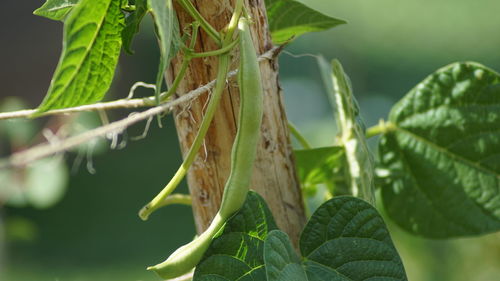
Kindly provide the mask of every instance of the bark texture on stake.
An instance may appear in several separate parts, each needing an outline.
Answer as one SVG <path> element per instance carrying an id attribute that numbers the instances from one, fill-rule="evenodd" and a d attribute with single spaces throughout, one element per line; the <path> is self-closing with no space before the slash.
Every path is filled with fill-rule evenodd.
<path id="1" fill-rule="evenodd" d="M 293 242 L 297 244 L 300 232 L 305 222 L 305 218 L 300 189 L 295 173 L 292 152 L 281 90 L 278 83 L 278 61 L 266 61 L 260 63 L 264 90 L 264 113 L 261 131 L 261 139 L 257 153 L 251 187 L 266 199 L 279 227 L 290 235 Z M 202 147 L 187 176 L 189 188 L 193 199 L 193 207 L 198 234 L 206 229 L 219 207 L 225 183 L 230 171 L 231 148 L 236 132 L 239 103 L 239 94 L 236 81 L 231 79 L 224 93 Z M 203 117 L 204 107 L 207 102 L 208 95 L 205 95 L 182 108 L 177 108 L 174 112 L 176 126 L 183 154 L 187 153 L 195 137 Z M 177 92 L 185 93 L 215 79 L 217 68 L 217 58 L 198 58 L 191 61 L 185 78 Z M 248 0 L 246 6 L 255 23 L 251 27 L 257 52 L 261 54 L 272 48 L 265 11 L 264 0 Z M 234 0 L 194 0 L 193 3 L 204 17 L 219 31 L 229 22 L 234 4 Z M 211 51 L 218 48 L 208 35 L 200 29 L 200 34 L 196 47 L 197 52 Z M 181 30 L 192 21 L 191 17 L 183 11 L 177 4 L 175 8 L 178 16 Z M 180 67 L 181 60 L 177 57 L 171 65 L 167 75 L 169 82 Z M 238 65 L 233 61 L 232 70 Z"/>

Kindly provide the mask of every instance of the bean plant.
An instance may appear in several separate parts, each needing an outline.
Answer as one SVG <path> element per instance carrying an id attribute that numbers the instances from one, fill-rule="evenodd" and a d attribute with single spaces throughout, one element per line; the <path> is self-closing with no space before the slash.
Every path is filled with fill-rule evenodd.
<path id="1" fill-rule="evenodd" d="M 225 186 L 221 207 L 208 229 L 188 244 L 179 248 L 164 261 L 148 268 L 163 278 L 175 278 L 186 274 L 196 281 L 266 280 L 271 281 L 308 280 L 407 280 L 404 266 L 378 208 L 383 208 L 388 218 L 409 233 L 426 238 L 445 239 L 483 235 L 500 230 L 500 74 L 476 62 L 456 62 L 437 70 L 419 83 L 394 105 L 387 119 L 370 128 L 365 127 L 348 77 L 339 61 L 316 57 L 330 102 L 334 109 L 338 134 L 333 147 L 312 147 L 304 136 L 290 123 L 290 131 L 303 148 L 294 151 L 296 170 L 310 215 L 297 245 L 293 245 L 287 234 L 278 228 L 265 200 L 251 188 L 250 184 L 263 113 L 263 90 L 259 65 L 262 54 L 256 54 L 250 26 L 258 23 L 249 14 L 247 4 L 253 1 L 235 0 L 232 17 L 223 30 L 217 30 L 199 12 L 190 0 L 174 0 L 194 19 L 188 29 L 180 31 L 172 0 L 48 0 L 34 14 L 64 23 L 64 33 L 62 54 L 45 97 L 37 109 L 0 113 L 0 119 L 27 117 L 34 118 L 54 114 L 121 107 L 150 106 L 149 110 L 110 125 L 119 129 L 154 116 L 161 122 L 161 115 L 183 98 L 173 98 L 181 81 L 185 79 L 189 62 L 194 58 L 218 57 L 216 81 L 199 130 L 180 167 L 165 188 L 138 212 L 144 221 L 154 212 L 170 204 L 189 202 L 189 197 L 173 193 L 188 171 L 200 149 L 229 78 L 237 71 L 241 105 L 231 159 L 231 172 Z M 132 42 L 144 17 L 152 15 L 160 52 L 156 84 L 137 83 L 154 89 L 154 95 L 143 99 L 130 98 L 108 102 L 101 102 L 110 87 L 121 50 L 133 54 Z M 283 46 L 305 33 L 329 29 L 347 22 L 323 14 L 295 0 L 265 0 L 273 44 Z M 87 132 L 55 149 L 34 148 L 22 155 L 16 154 L 0 163 L 2 169 L 10 169 L 73 147 L 98 136 L 106 127 Z M 166 69 L 174 56 L 182 58 L 182 65 L 165 92 L 161 92 Z M 194 48 L 200 29 L 220 48 L 199 54 Z M 366 142 L 371 137 L 378 137 L 378 154 L 372 154 Z M 310 205 L 312 196 L 322 198 L 317 205 Z M 231 61 L 238 61 L 237 70 L 231 69 Z"/>

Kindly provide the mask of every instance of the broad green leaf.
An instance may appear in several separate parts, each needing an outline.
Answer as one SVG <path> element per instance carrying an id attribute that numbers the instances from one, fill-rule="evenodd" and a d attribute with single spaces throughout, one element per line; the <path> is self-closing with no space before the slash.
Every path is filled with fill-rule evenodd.
<path id="1" fill-rule="evenodd" d="M 307 273 L 309 280 L 337 280 L 341 281 L 368 280 L 407 280 L 404 268 L 399 256 L 392 242 L 388 231 L 381 217 L 375 208 L 365 201 L 352 197 L 342 196 L 331 199 L 318 208 L 302 232 L 300 240 L 300 248 L 305 261 L 303 265 Z"/>
<path id="2" fill-rule="evenodd" d="M 300 262 L 301 262 L 294 250 L 286 233 L 278 230 L 275 230 L 270 232 L 265 241 L 264 250 L 264 256 L 267 279 L 267 281 L 307 281 L 306 274 Z"/>
<path id="3" fill-rule="evenodd" d="M 34 11 L 33 14 L 36 15 L 59 21 L 64 21 L 67 15 L 71 10 L 78 2 L 80 0 L 47 0 L 42 6 Z"/>
<path id="4" fill-rule="evenodd" d="M 148 11 L 148 5 L 147 0 L 136 0 L 135 3 L 135 11 L 131 13 L 126 17 L 125 22 L 125 26 L 122 32 L 123 47 L 125 51 L 130 54 L 134 53 L 131 47 L 132 41 L 134 37 L 139 31 L 139 27 L 142 20 Z"/>
<path id="5" fill-rule="evenodd" d="M 172 4 L 172 0 L 147 0 L 153 17 L 159 42 L 160 54 L 161 57 L 156 80 L 156 88 L 155 95 L 158 103 L 165 71 L 168 65 L 170 56 L 170 50 L 172 42 L 174 18 L 174 10 Z"/>
<path id="6" fill-rule="evenodd" d="M 104 0 L 100 1 L 82 0 L 65 19 L 63 46 L 62 54 L 47 94 L 35 115 L 50 110 L 88 104 L 101 100 L 110 87 L 120 52 L 121 44 L 121 32 L 124 22 L 124 18 L 120 8 L 120 0 Z"/>
<path id="7" fill-rule="evenodd" d="M 342 195 L 346 195 L 350 194 L 348 188 L 346 188 L 345 176 L 346 170 L 344 149 L 342 147 L 332 146 L 330 147 L 325 147 L 309 149 L 297 150 L 294 151 L 295 157 L 295 162 L 299 179 L 302 187 L 305 191 L 307 195 L 311 196 L 315 195 L 319 185 L 324 185 L 324 188 L 327 188 L 329 194 L 328 199 L 332 196 Z M 323 203 L 324 199 L 318 203 Z"/>
<path id="8" fill-rule="evenodd" d="M 380 163 L 392 174 L 382 188 L 382 199 L 388 214 L 397 224 L 412 233 L 431 238 L 447 238 L 482 234 L 500 230 L 500 75 L 492 70 L 477 63 L 464 62 L 450 65 L 438 70 L 420 83 L 392 108 L 385 134 L 381 139 L 379 150 Z"/>
<path id="9" fill-rule="evenodd" d="M 282 44 L 303 34 L 308 32 L 321 31 L 329 29 L 341 24 L 345 24 L 345 21 L 330 17 L 310 8 L 299 2 L 292 0 L 266 0 L 265 2 L 272 39 L 275 44 Z"/>
<path id="10" fill-rule="evenodd" d="M 336 110 L 336 114 L 337 126 L 339 130 L 339 141 L 345 152 L 345 158 L 347 162 L 349 187 L 352 195 L 362 198 L 373 204 L 375 200 L 374 191 L 374 184 L 373 180 L 374 168 L 373 160 L 367 145 L 365 135 L 365 127 L 359 115 L 359 108 L 353 95 L 349 79 L 338 60 L 333 60 L 330 66 L 322 57 L 318 61 L 332 105 Z"/>
<path id="11" fill-rule="evenodd" d="M 226 224 L 219 237 L 214 239 L 201 262 L 196 268 L 193 280 L 197 281 L 222 280 L 239 281 L 264 280 L 261 276 L 265 276 L 265 271 L 263 268 L 264 262 L 263 257 L 264 241 L 271 230 L 276 229 L 274 220 L 264 200 L 257 193 L 250 191 L 244 205 Z"/>
<path id="12" fill-rule="evenodd" d="M 334 176 L 334 169 L 338 166 L 343 153 L 342 147 L 337 147 L 333 146 L 331 147 L 323 147 L 319 148 L 295 150 L 294 153 L 298 176 L 301 183 L 308 185 L 323 183 L 328 181 L 332 181 Z"/>

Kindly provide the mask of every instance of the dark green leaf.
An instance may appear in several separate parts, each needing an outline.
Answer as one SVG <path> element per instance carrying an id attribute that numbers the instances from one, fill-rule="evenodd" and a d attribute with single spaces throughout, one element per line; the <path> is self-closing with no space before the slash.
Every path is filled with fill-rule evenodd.
<path id="1" fill-rule="evenodd" d="M 130 54 L 134 53 L 131 47 L 132 41 L 134 37 L 139 31 L 139 27 L 142 20 L 145 15 L 148 11 L 147 0 L 137 0 L 135 3 L 135 11 L 130 14 L 126 17 L 125 23 L 125 27 L 122 32 L 123 47 L 125 51 Z"/>
<path id="2" fill-rule="evenodd" d="M 304 264 L 309 280 L 340 280 L 344 281 L 359 280 L 407 280 L 404 268 L 399 256 L 392 242 L 388 231 L 380 215 L 370 204 L 360 199 L 342 196 L 331 199 L 318 208 L 305 227 L 300 239 L 300 248 L 305 260 Z"/>
<path id="3" fill-rule="evenodd" d="M 267 280 L 265 267 L 263 265 L 261 266 L 256 268 L 250 271 L 235 281 L 263 281 Z"/>
<path id="4" fill-rule="evenodd" d="M 155 23 L 156 31 L 159 41 L 160 55 L 161 55 L 159 67 L 156 80 L 156 90 L 155 95 L 157 98 L 157 102 L 159 102 L 159 98 L 166 68 L 169 62 L 170 56 L 170 51 L 172 42 L 174 22 L 174 12 L 172 4 L 172 0 L 147 0 Z"/>
<path id="5" fill-rule="evenodd" d="M 46 97 L 38 109 L 37 114 L 50 110 L 88 104 L 101 100 L 110 87 L 121 48 L 121 32 L 124 20 L 120 7 L 120 0 L 106 0 L 100 1 L 82 0 L 73 10 L 65 21 L 63 45 L 63 51 Z"/>
<path id="6" fill-rule="evenodd" d="M 409 92 L 391 111 L 386 134 L 381 138 L 379 155 L 380 161 L 392 174 L 388 181 L 383 185 L 382 194 L 384 205 L 390 217 L 406 230 L 419 235 L 434 238 L 446 238 L 482 234 L 500 230 L 500 75 L 490 69 L 478 64 L 465 62 L 452 64 L 435 72 Z"/>
<path id="7" fill-rule="evenodd" d="M 319 58 L 319 63 L 320 67 L 332 105 L 336 110 L 336 116 L 339 132 L 339 140 L 344 149 L 348 168 L 348 178 L 350 190 L 352 195 L 362 198 L 373 204 L 375 200 L 374 197 L 374 186 L 373 182 L 374 166 L 372 158 L 366 142 L 365 133 L 365 127 L 359 115 L 359 108 L 353 95 L 349 79 L 338 60 L 333 60 L 330 66 L 323 58 Z"/>
<path id="8" fill-rule="evenodd" d="M 192 280 L 212 280 L 210 279 L 205 279 L 209 276 L 219 276 L 224 278 L 224 280 L 236 280 L 248 272 L 252 270 L 245 262 L 231 256 L 227 255 L 215 255 L 207 258 L 201 263 L 197 266 L 195 274 Z"/>
<path id="9" fill-rule="evenodd" d="M 63 21 L 71 10 L 78 2 L 80 0 L 47 0 L 42 6 L 34 11 L 33 14 L 44 17 L 54 20 Z"/>
<path id="10" fill-rule="evenodd" d="M 241 209 L 227 222 L 224 228 L 223 234 L 238 232 L 245 233 L 251 236 L 264 240 L 269 232 L 277 228 L 273 217 L 264 199 L 260 195 L 253 191 L 250 191 L 247 196 L 245 203 Z"/>
<path id="11" fill-rule="evenodd" d="M 264 256 L 267 279 L 267 281 L 307 281 L 306 274 L 300 263 L 300 260 L 292 246 L 287 234 L 279 230 L 275 230 L 270 232 L 265 241 L 264 250 Z"/>
<path id="12" fill-rule="evenodd" d="M 256 193 L 251 191 L 247 196 L 244 206 L 227 222 L 221 235 L 214 239 L 201 262 L 196 268 L 193 280 L 197 281 L 220 280 L 240 281 L 265 280 L 260 277 L 265 276 L 263 255 L 264 241 L 270 231 L 276 228 L 274 220 L 264 200 Z"/>
<path id="13" fill-rule="evenodd" d="M 347 23 L 345 21 L 333 18 L 325 15 L 317 11 L 312 9 L 301 3 L 293 0 L 265 0 L 272 39 L 275 44 L 282 44 L 303 34 L 308 32 L 321 31 L 329 29 L 341 24 Z"/>

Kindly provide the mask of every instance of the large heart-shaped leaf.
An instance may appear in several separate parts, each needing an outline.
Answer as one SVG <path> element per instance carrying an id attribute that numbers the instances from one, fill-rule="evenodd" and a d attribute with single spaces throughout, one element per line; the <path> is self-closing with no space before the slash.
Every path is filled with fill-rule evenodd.
<path id="1" fill-rule="evenodd" d="M 274 220 L 264 200 L 256 193 L 251 191 L 248 195 L 243 207 L 227 222 L 219 237 L 214 240 L 205 254 L 204 258 L 196 268 L 193 280 L 198 281 L 221 280 L 238 281 L 265 280 L 264 259 L 264 242 L 269 232 L 277 228 Z"/>
<path id="2" fill-rule="evenodd" d="M 73 9 L 67 17 L 64 26 L 64 34 L 62 55 L 53 77 L 47 94 L 35 115 L 49 110 L 69 107 L 92 103 L 101 100 L 110 87 L 121 48 L 121 33 L 124 22 L 124 18 L 120 8 L 121 0 L 104 0 L 100 1 L 86 0 L 81 0 Z"/>
<path id="3" fill-rule="evenodd" d="M 45 17 L 54 20 L 63 21 L 71 10 L 78 2 L 80 0 L 48 0 L 39 8 L 32 12 L 36 15 Z"/>
<path id="4" fill-rule="evenodd" d="M 266 5 L 270 31 L 271 31 L 272 39 L 275 44 L 282 44 L 303 34 L 309 32 L 326 30 L 341 24 L 345 24 L 345 21 L 330 17 L 310 8 L 299 2 L 292 0 L 265 0 Z"/>
<path id="5" fill-rule="evenodd" d="M 291 280 L 304 281 L 331 281 L 398 280 L 403 281 L 407 280 L 404 268 L 399 256 L 392 242 L 388 231 L 381 217 L 373 206 L 362 200 L 352 197 L 336 197 L 321 205 L 313 215 L 303 231 L 300 241 L 300 248 L 303 256 L 302 261 L 298 258 L 286 234 L 280 231 L 271 231 L 264 243 L 264 257 L 267 276 L 267 281 L 287 281 Z"/>
<path id="6" fill-rule="evenodd" d="M 383 202 L 388 214 L 395 222 L 408 231 L 420 235 L 433 238 L 443 238 L 476 235 L 500 230 L 500 75 L 490 69 L 478 64 L 465 62 L 452 64 L 437 71 L 420 83 L 392 108 L 384 135 L 380 141 L 379 161 L 392 173 L 382 188 Z"/>
<path id="7" fill-rule="evenodd" d="M 305 227 L 300 240 L 300 247 L 304 260 L 304 267 L 310 280 L 337 280 L 341 281 L 362 280 L 407 280 L 404 268 L 399 256 L 392 242 L 388 231 L 381 217 L 375 208 L 365 201 L 352 197 L 342 196 L 331 199 L 318 208 Z"/>
<path id="8" fill-rule="evenodd" d="M 374 169 L 373 160 L 366 141 L 365 132 L 365 127 L 359 115 L 359 108 L 352 92 L 349 78 L 345 73 L 342 66 L 338 60 L 333 60 L 331 64 L 321 57 L 318 60 L 323 79 L 332 105 L 335 109 L 340 145 L 344 148 L 348 171 L 347 179 L 351 194 L 364 199 L 373 204 L 375 200 L 374 197 L 374 184 L 373 179 Z"/>

